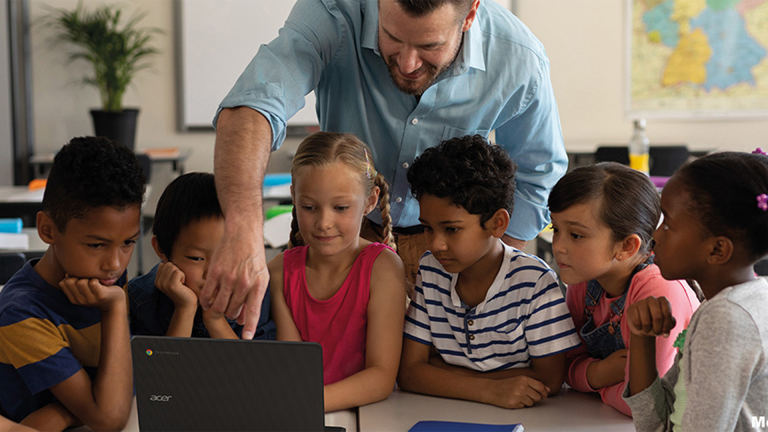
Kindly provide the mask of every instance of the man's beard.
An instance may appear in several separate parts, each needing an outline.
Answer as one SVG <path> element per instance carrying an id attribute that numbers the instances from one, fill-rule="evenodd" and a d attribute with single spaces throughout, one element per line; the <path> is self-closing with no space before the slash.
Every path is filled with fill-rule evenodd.
<path id="1" fill-rule="evenodd" d="M 399 76 L 397 61 L 396 61 L 393 56 L 386 62 L 391 80 L 396 87 L 402 92 L 410 95 L 419 96 L 423 94 L 435 81 L 438 75 L 444 71 L 449 66 L 447 65 L 438 71 L 438 68 L 432 65 L 424 63 L 420 69 L 427 69 L 422 79 L 426 78 L 423 84 L 417 85 L 417 83 L 412 81 L 406 80 Z"/>
<path id="2" fill-rule="evenodd" d="M 455 51 L 452 56 L 452 60 L 440 67 L 424 62 L 420 69 L 426 69 L 425 77 L 426 81 L 417 87 L 415 83 L 411 81 L 401 82 L 396 78 L 399 77 L 397 60 L 394 55 L 384 61 L 388 68 L 390 77 L 394 85 L 402 92 L 411 95 L 420 96 L 436 81 L 439 76 L 453 64 L 463 44 L 463 32 L 459 29 L 459 42 L 456 47 Z"/>

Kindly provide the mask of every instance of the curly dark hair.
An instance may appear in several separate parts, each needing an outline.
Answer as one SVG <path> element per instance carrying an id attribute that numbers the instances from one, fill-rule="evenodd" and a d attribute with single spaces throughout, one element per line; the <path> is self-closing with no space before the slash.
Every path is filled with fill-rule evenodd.
<path id="1" fill-rule="evenodd" d="M 757 196 L 768 193 L 768 157 L 764 155 L 734 152 L 718 152 L 699 158 L 680 168 L 674 176 L 687 192 L 691 211 L 699 220 L 703 228 L 711 234 L 716 236 L 723 235 L 744 246 L 751 260 L 756 261 L 768 253 L 768 213 L 757 207 Z"/>
<path id="2" fill-rule="evenodd" d="M 499 209 L 506 209 L 511 215 L 514 207 L 515 178 L 517 166 L 504 149 L 490 143 L 482 135 L 473 135 L 447 140 L 435 147 L 426 149 L 413 163 L 407 172 L 407 176 L 413 196 L 418 200 L 426 194 L 449 199 L 452 203 L 465 209 L 471 214 L 480 215 L 480 224 L 484 225 Z"/>
<path id="3" fill-rule="evenodd" d="M 548 198 L 548 206 L 551 213 L 559 213 L 577 204 L 581 204 L 594 199 L 598 200 L 598 212 L 600 220 L 611 230 L 613 241 L 620 241 L 635 233 L 642 241 L 640 252 L 650 254 L 652 246 L 651 240 L 661 215 L 660 201 L 657 189 L 651 180 L 644 174 L 627 166 L 614 162 L 604 162 L 577 168 L 567 173 L 554 186 Z"/>
<path id="4" fill-rule="evenodd" d="M 55 157 L 49 174 L 41 208 L 51 217 L 59 231 L 63 232 L 69 220 L 79 217 L 94 208 L 107 206 L 117 208 L 124 208 L 134 205 L 141 205 L 145 189 L 145 177 L 135 155 L 128 147 L 103 137 L 76 137 L 62 147 Z"/>
<path id="5" fill-rule="evenodd" d="M 181 229 L 193 222 L 209 218 L 223 218 L 223 214 L 218 197 L 215 184 L 214 175 L 210 173 L 192 172 L 178 177 L 171 182 L 166 188 L 159 199 L 155 215 L 152 231 L 157 239 L 158 247 L 163 254 L 170 258 L 173 246 Z"/>

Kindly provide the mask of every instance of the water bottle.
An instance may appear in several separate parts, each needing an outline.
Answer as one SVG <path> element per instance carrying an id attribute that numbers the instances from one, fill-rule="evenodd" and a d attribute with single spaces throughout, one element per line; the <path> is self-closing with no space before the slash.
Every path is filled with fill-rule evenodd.
<path id="1" fill-rule="evenodd" d="M 629 153 L 630 167 L 649 175 L 649 140 L 646 134 L 646 122 L 643 118 L 634 120 L 634 131 L 629 143 Z"/>

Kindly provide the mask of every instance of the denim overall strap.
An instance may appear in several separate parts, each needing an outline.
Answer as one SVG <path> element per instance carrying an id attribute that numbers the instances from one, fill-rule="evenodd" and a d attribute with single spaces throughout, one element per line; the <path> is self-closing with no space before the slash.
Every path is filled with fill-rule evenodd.
<path id="1" fill-rule="evenodd" d="M 636 273 L 644 269 L 653 262 L 651 257 L 646 261 L 636 266 L 632 273 L 622 296 L 611 302 L 610 307 L 613 316 L 605 323 L 598 327 L 595 324 L 592 311 L 601 300 L 604 290 L 596 280 L 592 280 L 587 283 L 587 290 L 585 296 L 585 323 L 579 332 L 591 356 L 602 359 L 617 351 L 625 348 L 621 332 L 620 320 L 623 314 L 626 298 L 632 279 Z"/>

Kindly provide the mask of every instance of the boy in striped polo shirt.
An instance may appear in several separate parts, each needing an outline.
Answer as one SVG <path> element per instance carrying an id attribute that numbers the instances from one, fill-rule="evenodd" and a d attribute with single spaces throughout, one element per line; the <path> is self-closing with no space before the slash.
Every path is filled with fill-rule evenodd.
<path id="1" fill-rule="evenodd" d="M 412 165 L 407 173 L 412 192 L 420 204 L 420 221 L 424 227 L 429 250 L 422 256 L 414 294 L 406 318 L 398 384 L 404 390 L 444 397 L 472 400 L 508 408 L 523 408 L 558 392 L 562 384 L 565 370 L 565 352 L 580 344 L 554 272 L 543 261 L 507 245 L 502 241 L 513 207 L 516 165 L 502 149 L 476 135 L 451 139 L 425 151 Z"/>

